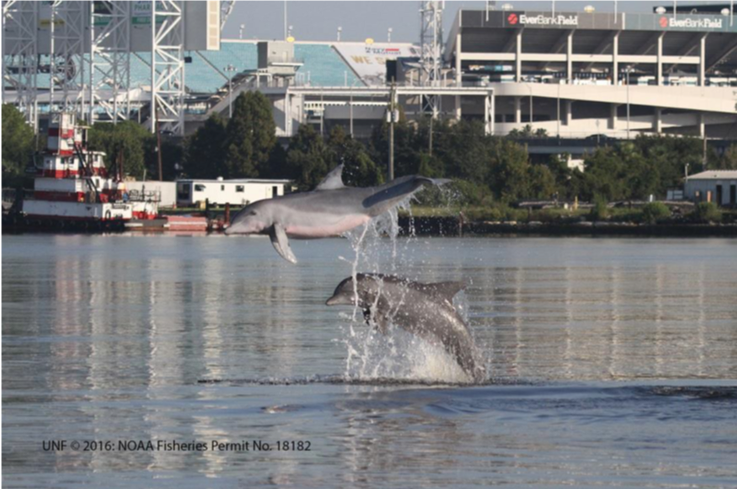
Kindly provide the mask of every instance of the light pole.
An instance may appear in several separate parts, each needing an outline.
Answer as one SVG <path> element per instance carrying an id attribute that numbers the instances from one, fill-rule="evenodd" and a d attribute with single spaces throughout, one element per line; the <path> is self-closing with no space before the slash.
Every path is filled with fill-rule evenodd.
<path id="1" fill-rule="evenodd" d="M 337 42 L 340 42 L 341 38 L 342 27 L 340 25 L 337 29 Z"/>
<path id="2" fill-rule="evenodd" d="M 232 94 L 232 73 L 238 70 L 234 65 L 229 64 L 223 69 L 229 73 L 228 79 L 229 83 L 228 93 L 229 101 L 229 116 L 231 119 L 233 114 L 232 107 L 232 101 L 233 103 Z"/>
<path id="3" fill-rule="evenodd" d="M 628 66 L 626 72 L 627 94 L 627 139 L 630 140 L 630 78 L 631 66 Z"/>
<path id="4" fill-rule="evenodd" d="M 287 39 L 289 39 L 292 35 L 293 26 L 291 25 L 289 25 L 288 28 L 288 32 Z"/>
<path id="5" fill-rule="evenodd" d="M 284 6 L 283 10 L 284 18 L 284 39 L 286 40 L 288 36 L 287 29 L 287 20 L 288 16 L 287 11 L 287 0 L 284 0 Z"/>
<path id="6" fill-rule="evenodd" d="M 618 13 L 618 5 L 617 0 L 614 0 L 614 22 L 617 23 Z"/>
<path id="7" fill-rule="evenodd" d="M 245 28 L 245 24 L 240 24 L 239 29 L 239 39 L 243 40 L 243 33 Z"/>
<path id="8" fill-rule="evenodd" d="M 391 38 L 392 32 L 393 31 L 392 27 L 389 27 L 387 33 L 387 42 L 389 43 L 391 42 Z"/>

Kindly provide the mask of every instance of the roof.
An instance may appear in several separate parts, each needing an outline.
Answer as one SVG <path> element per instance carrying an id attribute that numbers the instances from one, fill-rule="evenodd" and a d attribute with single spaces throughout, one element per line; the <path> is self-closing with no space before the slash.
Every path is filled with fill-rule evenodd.
<path id="1" fill-rule="evenodd" d="M 182 182 L 212 183 L 222 183 L 220 184 L 229 183 L 244 183 L 267 184 L 275 183 L 286 184 L 291 182 L 291 180 L 283 179 L 200 179 L 192 178 L 190 179 L 181 179 L 177 180 L 177 183 Z"/>
<path id="2" fill-rule="evenodd" d="M 709 170 L 696 174 L 688 176 L 688 180 L 737 180 L 737 170 Z"/>

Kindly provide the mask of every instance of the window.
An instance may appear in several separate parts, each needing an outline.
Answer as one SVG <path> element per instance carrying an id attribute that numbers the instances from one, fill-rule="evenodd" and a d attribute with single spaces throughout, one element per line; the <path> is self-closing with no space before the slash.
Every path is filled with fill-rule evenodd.
<path id="1" fill-rule="evenodd" d="M 221 185 L 221 191 L 224 191 L 225 189 L 225 185 Z"/>
<path id="2" fill-rule="evenodd" d="M 278 196 L 278 187 L 276 186 L 272 186 L 272 198 Z"/>
<path id="3" fill-rule="evenodd" d="M 235 191 L 239 193 L 243 193 L 244 191 L 244 186 L 242 185 L 236 185 L 235 190 Z"/>
<path id="4" fill-rule="evenodd" d="M 205 190 L 206 189 L 205 185 L 200 184 L 196 184 L 194 187 L 195 191 L 200 192 Z"/>

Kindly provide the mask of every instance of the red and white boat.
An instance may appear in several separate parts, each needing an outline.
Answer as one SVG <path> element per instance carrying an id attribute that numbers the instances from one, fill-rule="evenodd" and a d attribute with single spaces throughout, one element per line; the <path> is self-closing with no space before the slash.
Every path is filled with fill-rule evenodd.
<path id="1" fill-rule="evenodd" d="M 87 128 L 76 125 L 75 115 L 68 113 L 60 113 L 52 116 L 49 126 L 47 148 L 43 155 L 43 165 L 37 169 L 32 198 L 25 197 L 22 206 L 22 212 L 28 225 L 43 227 L 63 227 L 69 223 L 89 225 L 96 227 L 122 227 L 127 221 L 153 219 L 158 216 L 158 200 L 150 196 L 130 195 L 126 190 L 121 171 L 115 171 L 112 176 L 104 165 L 104 152 L 87 150 Z"/>

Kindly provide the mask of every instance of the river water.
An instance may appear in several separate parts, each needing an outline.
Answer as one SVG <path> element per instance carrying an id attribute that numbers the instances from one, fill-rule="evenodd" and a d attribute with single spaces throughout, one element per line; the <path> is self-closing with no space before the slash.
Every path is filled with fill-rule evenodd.
<path id="1" fill-rule="evenodd" d="M 474 386 L 458 384 L 458 369 L 445 355 L 397 330 L 387 339 L 352 320 L 354 310 L 323 305 L 338 283 L 354 271 L 355 254 L 349 239 L 292 242 L 299 264 L 293 266 L 277 256 L 267 239 L 217 236 L 39 235 L 2 236 L 3 487 L 169 487 L 184 488 L 281 486 L 308 487 L 472 487 L 496 485 L 539 487 L 735 487 L 737 476 L 737 240 L 510 238 L 373 239 L 366 242 L 356 270 L 392 272 L 424 281 L 465 280 L 470 284 L 458 300 L 488 361 L 489 382 Z M 159 442 L 204 443 L 208 450 L 194 450 L 187 446 L 156 448 Z M 212 440 L 238 445 L 213 450 Z"/>

